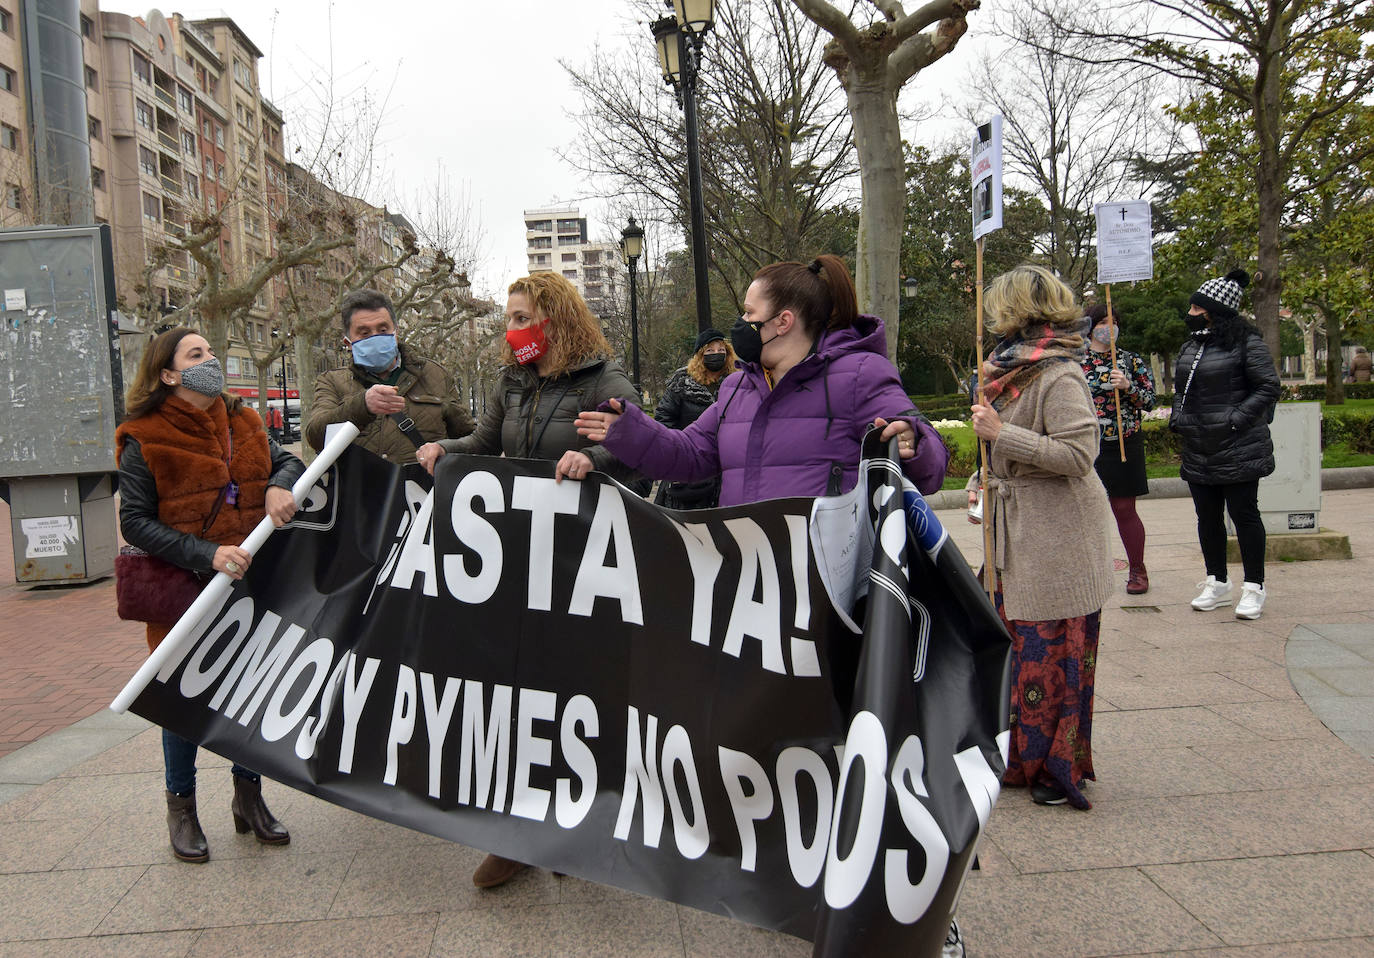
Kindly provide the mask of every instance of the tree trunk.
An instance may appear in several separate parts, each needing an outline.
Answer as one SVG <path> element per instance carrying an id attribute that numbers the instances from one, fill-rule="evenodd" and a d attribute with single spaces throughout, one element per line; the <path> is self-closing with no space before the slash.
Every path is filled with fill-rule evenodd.
<path id="1" fill-rule="evenodd" d="M 1258 213 L 1258 274 L 1254 285 L 1253 302 L 1257 325 L 1277 366 L 1280 362 L 1279 319 L 1281 284 L 1280 268 L 1281 254 L 1280 227 L 1286 192 L 1284 172 L 1281 168 L 1282 80 L 1283 57 L 1288 33 L 1288 22 L 1282 14 L 1271 18 L 1272 29 L 1265 39 L 1265 49 L 1261 57 L 1255 90 L 1254 113 L 1258 151 L 1257 183 Z"/>
<path id="2" fill-rule="evenodd" d="M 307 464 L 315 458 L 315 452 L 304 439 L 305 427 L 309 417 L 313 401 L 314 383 L 318 373 L 315 360 L 315 353 L 310 343 L 300 336 L 295 336 L 294 347 L 300 403 L 301 457 Z"/>
<path id="3" fill-rule="evenodd" d="M 1316 346 L 1316 321 L 1303 325 L 1304 352 L 1303 363 L 1304 383 L 1310 385 L 1316 382 L 1317 353 Z"/>
<path id="4" fill-rule="evenodd" d="M 1327 352 L 1326 363 L 1325 402 L 1329 405 L 1342 405 L 1345 399 L 1342 371 L 1342 327 L 1340 322 L 1332 316 L 1328 309 L 1321 309 L 1326 331 L 1326 348 Z"/>
<path id="5" fill-rule="evenodd" d="M 905 199 L 904 169 L 896 97 L 883 78 L 864 78 L 852 64 L 845 85 L 861 173 L 862 196 L 858 238 L 856 281 L 859 310 L 882 317 L 886 324 L 888 357 L 895 362 L 899 340 L 898 279 Z"/>

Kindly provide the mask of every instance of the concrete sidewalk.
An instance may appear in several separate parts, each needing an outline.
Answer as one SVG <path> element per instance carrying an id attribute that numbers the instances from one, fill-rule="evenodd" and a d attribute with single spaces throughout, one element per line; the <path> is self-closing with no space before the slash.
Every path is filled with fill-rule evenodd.
<path id="1" fill-rule="evenodd" d="M 1228 609 L 1196 614 L 1187 606 L 1202 575 L 1189 500 L 1142 500 L 1152 589 L 1146 596 L 1115 595 L 1104 614 L 1094 739 L 1098 783 L 1088 785 L 1092 812 L 1034 806 L 1023 789 L 1003 792 L 959 910 L 970 956 L 1191 954 L 1257 956 L 1374 954 L 1374 514 L 1374 489 L 1326 492 L 1322 524 L 1350 534 L 1355 560 L 1271 565 L 1266 613 L 1256 622 L 1238 622 Z M 27 694 L 92 716 L 0 757 L 0 958 L 9 955 L 580 955 L 765 956 L 809 954 L 809 945 L 698 911 L 531 869 L 500 890 L 479 893 L 469 882 L 482 853 L 375 821 L 269 783 L 267 799 L 294 835 L 287 848 L 264 848 L 231 828 L 227 763 L 203 751 L 199 806 L 213 856 L 206 866 L 177 863 L 166 846 L 158 730 L 102 710 L 144 654 L 140 627 L 114 620 L 108 584 L 39 593 L 18 590 L 6 562 L 0 573 L 0 717 Z M 941 514 L 966 556 L 979 556 L 979 531 L 952 510 Z M 11 673 L 44 648 L 53 661 L 10 682 Z"/>

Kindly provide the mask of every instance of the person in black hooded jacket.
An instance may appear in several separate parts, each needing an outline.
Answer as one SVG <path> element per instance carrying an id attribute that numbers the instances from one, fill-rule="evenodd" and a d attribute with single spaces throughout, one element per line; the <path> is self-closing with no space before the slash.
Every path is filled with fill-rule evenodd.
<path id="1" fill-rule="evenodd" d="M 1190 299 L 1188 322 L 1191 333 L 1178 355 L 1174 380 L 1176 393 L 1169 426 L 1183 438 L 1181 477 L 1188 482 L 1197 514 L 1199 541 L 1208 575 L 1192 605 L 1195 610 L 1207 611 L 1231 604 L 1231 585 L 1227 574 L 1224 508 L 1235 524 L 1245 578 L 1234 615 L 1247 619 L 1258 619 L 1266 598 L 1264 587 L 1265 532 L 1257 505 L 1258 481 L 1275 470 L 1274 448 L 1268 427 L 1280 392 L 1276 367 L 1258 330 L 1239 317 L 1238 309 L 1249 275 L 1236 269 L 1224 277 L 1206 281 Z"/>
<path id="2" fill-rule="evenodd" d="M 695 351 L 688 364 L 673 373 L 654 412 L 654 418 L 670 428 L 681 430 L 695 422 L 708 407 L 716 401 L 722 380 L 735 370 L 737 357 L 723 334 L 714 329 L 707 329 L 698 335 Z M 719 474 L 696 482 L 677 482 L 666 480 L 660 483 L 656 504 L 672 509 L 702 509 L 715 507 L 718 501 L 721 481 Z"/>

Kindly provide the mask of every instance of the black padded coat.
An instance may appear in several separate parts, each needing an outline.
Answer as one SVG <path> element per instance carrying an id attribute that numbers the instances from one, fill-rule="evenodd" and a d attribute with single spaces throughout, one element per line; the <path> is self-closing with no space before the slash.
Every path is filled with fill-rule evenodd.
<path id="1" fill-rule="evenodd" d="M 1253 327 L 1246 327 L 1235 342 L 1223 346 L 1206 331 L 1192 335 L 1184 344 L 1177 359 L 1174 378 L 1175 396 L 1169 427 L 1183 438 L 1181 477 L 1192 484 L 1221 485 L 1252 481 L 1271 474 L 1275 468 L 1274 450 L 1268 426 L 1280 393 L 1277 371 L 1264 341 Z"/>
<path id="2" fill-rule="evenodd" d="M 567 450 L 580 450 L 590 458 L 595 469 L 644 494 L 649 486 L 634 470 L 620 462 L 601 445 L 591 443 L 577 433 L 574 421 L 580 412 L 593 410 L 611 398 L 635 403 L 639 394 L 621 366 L 613 360 L 594 358 L 566 374 L 552 379 L 541 378 L 531 366 L 508 365 L 502 369 L 473 432 L 465 437 L 439 440 L 446 452 L 558 461 Z"/>

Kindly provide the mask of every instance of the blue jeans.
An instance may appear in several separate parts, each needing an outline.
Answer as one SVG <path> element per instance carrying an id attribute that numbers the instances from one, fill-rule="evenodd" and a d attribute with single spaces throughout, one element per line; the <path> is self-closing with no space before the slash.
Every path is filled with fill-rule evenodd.
<path id="1" fill-rule="evenodd" d="M 163 728 L 162 735 L 165 769 L 165 786 L 168 791 L 184 797 L 194 792 L 195 788 L 196 767 L 195 762 L 197 745 Z M 256 782 L 260 780 L 260 775 L 235 763 L 231 770 L 234 775 Z"/>

